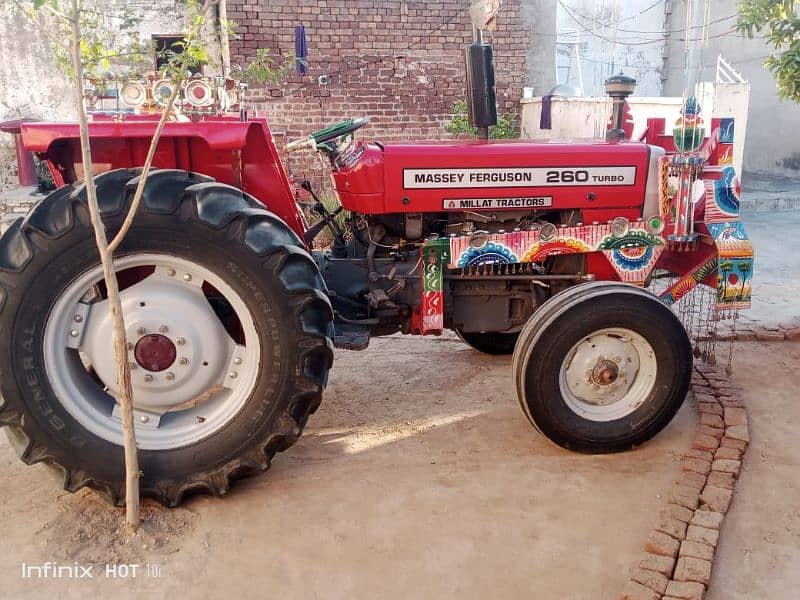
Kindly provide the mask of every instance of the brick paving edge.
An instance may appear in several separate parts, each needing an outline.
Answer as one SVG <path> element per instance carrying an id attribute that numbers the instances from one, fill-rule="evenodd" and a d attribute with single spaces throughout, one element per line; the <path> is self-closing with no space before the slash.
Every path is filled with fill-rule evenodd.
<path id="1" fill-rule="evenodd" d="M 738 326 L 736 330 L 719 330 L 712 336 L 718 341 L 756 341 L 767 342 L 800 341 L 800 323 L 785 324 L 779 323 L 775 325 L 755 326 L 749 324 Z"/>
<path id="2" fill-rule="evenodd" d="M 681 459 L 681 473 L 673 485 L 656 523 L 644 544 L 642 557 L 633 570 L 618 600 L 702 600 L 708 588 L 721 529 L 730 506 L 749 439 L 748 417 L 738 386 L 731 383 L 722 369 L 697 362 L 692 376 L 692 390 L 699 414 L 699 421 L 692 446 Z"/>

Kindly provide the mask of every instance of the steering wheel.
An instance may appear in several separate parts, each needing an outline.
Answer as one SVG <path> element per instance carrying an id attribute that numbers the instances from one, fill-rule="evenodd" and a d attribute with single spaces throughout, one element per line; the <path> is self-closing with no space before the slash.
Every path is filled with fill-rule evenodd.
<path id="1" fill-rule="evenodd" d="M 369 117 L 363 117 L 358 119 L 351 119 L 345 120 L 325 128 L 312 132 L 308 137 L 299 139 L 288 143 L 286 147 L 289 152 L 309 147 L 314 148 L 320 145 L 352 133 L 366 125 L 370 122 Z"/>

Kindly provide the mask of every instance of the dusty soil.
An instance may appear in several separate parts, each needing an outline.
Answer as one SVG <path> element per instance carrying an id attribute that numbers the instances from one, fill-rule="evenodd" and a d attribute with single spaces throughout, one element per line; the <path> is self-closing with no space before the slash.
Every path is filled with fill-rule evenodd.
<path id="1" fill-rule="evenodd" d="M 276 460 L 269 474 L 239 483 L 227 499 L 193 498 L 180 510 L 168 511 L 147 504 L 144 534 L 132 542 L 120 543 L 121 512 L 104 506 L 90 491 L 72 495 L 60 491 L 45 468 L 22 466 L 3 437 L 0 443 L 0 523 L 3 529 L 0 538 L 0 589 L 7 598 L 31 598 L 54 594 L 63 599 L 115 593 L 121 599 L 145 592 L 185 598 L 250 597 L 355 598 L 525 598 L 594 599 L 615 597 L 620 591 L 678 471 L 678 457 L 689 447 L 697 420 L 689 402 L 664 433 L 637 451 L 611 456 L 582 456 L 554 447 L 533 430 L 520 414 L 511 393 L 510 358 L 482 356 L 452 338 L 430 339 L 396 338 L 374 341 L 367 352 L 338 352 L 329 392 L 300 442 Z M 43 580 L 22 577 L 22 564 L 39 565 L 49 560 L 65 565 L 95 565 L 93 580 Z M 142 564 L 135 580 L 106 579 L 104 564 Z M 160 578 L 145 571 L 147 564 L 160 565 Z"/>
<path id="2" fill-rule="evenodd" d="M 749 429 L 751 440 L 742 468 L 733 503 L 723 526 L 708 596 L 708 600 L 765 599 L 774 600 L 795 600 L 800 589 L 800 505 L 800 447 L 797 430 L 800 419 L 800 385 L 797 378 L 797 369 L 800 364 L 800 342 L 776 344 L 740 344 L 735 364 L 737 381 L 744 384 L 743 396 L 747 404 L 750 420 Z"/>

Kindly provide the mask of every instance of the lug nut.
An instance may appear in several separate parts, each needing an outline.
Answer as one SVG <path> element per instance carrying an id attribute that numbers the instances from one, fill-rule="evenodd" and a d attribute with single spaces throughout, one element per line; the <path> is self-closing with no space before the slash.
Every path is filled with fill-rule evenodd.
<path id="1" fill-rule="evenodd" d="M 229 376 L 231 379 L 235 379 L 238 375 L 238 373 L 233 371 L 229 373 Z"/>
<path id="2" fill-rule="evenodd" d="M 70 331 L 69 334 L 71 337 L 76 338 L 79 336 L 79 331 L 74 329 Z"/>
<path id="3" fill-rule="evenodd" d="M 149 418 L 149 417 L 145 415 L 141 415 L 139 419 L 141 423 L 148 423 L 150 419 Z"/>
<path id="4" fill-rule="evenodd" d="M 146 374 L 143 379 L 145 383 L 149 383 L 152 382 L 153 378 L 152 375 L 148 374 Z"/>
<path id="5" fill-rule="evenodd" d="M 184 366 L 188 365 L 189 361 L 186 357 L 183 357 L 179 359 L 179 364 Z"/>
<path id="6" fill-rule="evenodd" d="M 164 325 L 161 325 L 159 328 L 159 332 L 163 334 L 164 334 L 168 331 L 168 327 Z"/>
<path id="7" fill-rule="evenodd" d="M 187 273 L 183 277 L 184 281 L 188 282 L 192 280 L 192 275 Z"/>
<path id="8" fill-rule="evenodd" d="M 235 359 L 234 357 L 234 364 L 236 365 L 240 365 L 242 364 L 242 360 L 240 357 L 236 357 Z"/>
<path id="9" fill-rule="evenodd" d="M 76 314 L 74 317 L 74 321 L 78 323 L 80 323 L 84 320 L 83 319 L 82 315 Z"/>
<path id="10" fill-rule="evenodd" d="M 171 381 L 172 380 L 174 379 L 174 374 L 170 372 L 167 372 L 165 376 L 166 379 Z"/>
<path id="11" fill-rule="evenodd" d="M 137 330 L 137 334 L 139 335 L 143 335 L 146 333 L 146 329 L 143 327 L 139 327 Z"/>
<path id="12" fill-rule="evenodd" d="M 176 275 L 176 270 L 173 268 L 168 268 L 167 271 L 168 276 L 173 277 Z"/>
<path id="13" fill-rule="evenodd" d="M 181 337 L 178 337 L 175 341 L 178 346 L 183 346 L 185 343 L 185 339 Z"/>
<path id="14" fill-rule="evenodd" d="M 134 347 L 132 343 L 131 342 L 127 342 L 127 349 L 130 350 L 128 351 L 133 350 Z"/>
<path id="15" fill-rule="evenodd" d="M 138 367 L 137 363 L 133 362 L 129 362 L 129 368 L 131 371 L 137 369 Z"/>

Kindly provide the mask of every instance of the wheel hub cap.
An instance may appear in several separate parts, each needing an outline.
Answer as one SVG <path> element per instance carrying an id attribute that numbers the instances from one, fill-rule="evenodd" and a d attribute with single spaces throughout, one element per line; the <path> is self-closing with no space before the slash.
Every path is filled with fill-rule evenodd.
<path id="1" fill-rule="evenodd" d="M 199 265 L 178 257 L 158 254 L 140 254 L 115 260 L 117 269 L 147 267 L 155 270 L 120 292 L 133 394 L 133 408 L 138 447 L 147 450 L 176 448 L 197 442 L 223 427 L 242 409 L 257 381 L 262 350 L 251 313 L 239 295 L 219 276 Z M 121 416 L 113 336 L 112 312 L 108 300 L 98 300 L 88 293 L 94 283 L 102 279 L 102 270 L 97 266 L 83 274 L 62 292 L 51 312 L 45 330 L 44 355 L 48 377 L 62 405 L 87 429 L 102 438 L 122 445 Z M 227 301 L 241 328 L 241 344 L 234 340 L 211 304 Z M 210 298 L 203 289 L 206 281 L 213 290 Z"/>
<path id="2" fill-rule="evenodd" d="M 159 372 L 168 368 L 174 363 L 177 356 L 177 351 L 175 346 L 170 339 L 163 335 L 159 334 L 144 335 L 136 344 L 134 352 L 136 361 L 140 367 L 153 372 Z"/>
<path id="3" fill-rule="evenodd" d="M 592 370 L 590 377 L 591 382 L 596 385 L 609 385 L 615 382 L 619 375 L 619 369 L 616 363 L 612 361 L 604 359 L 600 359 Z"/>
<path id="4" fill-rule="evenodd" d="M 619 401 L 627 392 L 634 380 L 639 367 L 639 356 L 629 338 L 607 334 L 591 335 L 577 345 L 566 369 L 567 383 L 569 389 L 576 398 L 589 404 L 605 405 Z"/>
<path id="5" fill-rule="evenodd" d="M 642 336 L 631 330 L 620 328 L 607 328 L 588 335 L 574 345 L 563 361 L 560 376 L 560 386 L 566 403 L 576 413 L 590 420 L 603 421 L 618 419 L 634 411 L 645 401 L 653 387 L 657 370 L 655 355 L 651 346 Z"/>

